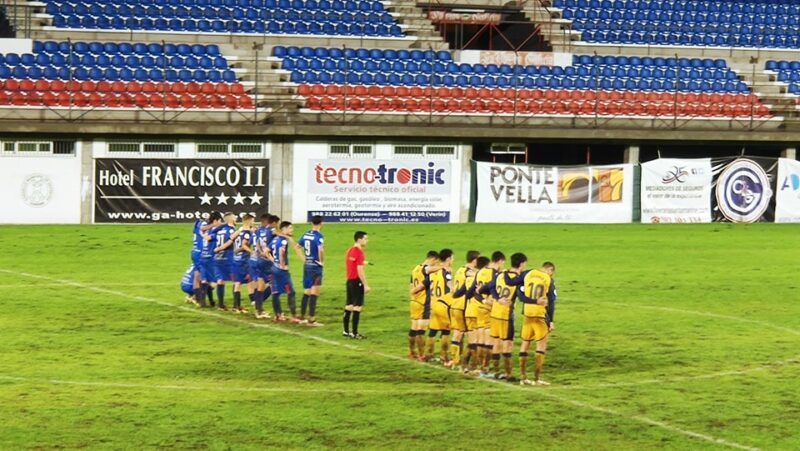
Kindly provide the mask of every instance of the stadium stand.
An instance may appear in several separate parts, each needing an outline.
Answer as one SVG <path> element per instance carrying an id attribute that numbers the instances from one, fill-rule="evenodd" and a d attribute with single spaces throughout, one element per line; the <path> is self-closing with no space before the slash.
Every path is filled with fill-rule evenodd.
<path id="1" fill-rule="evenodd" d="M 731 1 L 687 1 L 643 0 L 553 0 L 553 9 L 561 12 L 561 17 L 571 21 L 573 29 L 580 32 L 582 42 L 635 45 L 659 45 L 794 49 L 800 47 L 800 3 L 788 0 Z"/>
<path id="2" fill-rule="evenodd" d="M 0 55 L 0 105 L 59 107 L 148 108 L 253 109 L 253 101 L 216 45 L 204 45 L 139 43 L 34 41 L 32 53 L 24 54 L 8 53 Z"/>
<path id="3" fill-rule="evenodd" d="M 52 16 L 52 25 L 58 28 L 90 30 L 125 30 L 212 33 L 328 35 L 394 37 L 405 36 L 402 31 L 380 1 L 373 0 L 160 0 L 150 3 L 131 2 L 118 4 L 97 0 L 79 1 L 47 1 L 46 12 Z"/>
<path id="4" fill-rule="evenodd" d="M 312 110 L 343 110 L 413 112 L 433 110 L 437 112 L 602 115 L 733 117 L 755 115 L 766 118 L 770 113 L 728 67 L 723 59 L 678 58 L 574 55 L 572 66 L 522 66 L 456 63 L 448 51 L 316 48 L 275 46 L 273 55 L 282 60 L 282 68 L 291 71 L 290 81 L 299 84 L 298 93 L 307 97 L 306 106 Z"/>

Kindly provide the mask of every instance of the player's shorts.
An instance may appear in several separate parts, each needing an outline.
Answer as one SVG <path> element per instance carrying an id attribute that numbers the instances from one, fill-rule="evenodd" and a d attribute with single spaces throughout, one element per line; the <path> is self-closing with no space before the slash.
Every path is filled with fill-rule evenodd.
<path id="1" fill-rule="evenodd" d="M 322 284 L 323 276 L 323 267 L 316 265 L 309 265 L 304 265 L 303 284 L 304 289 L 309 289 L 315 286 L 319 286 Z"/>
<path id="2" fill-rule="evenodd" d="M 259 261 L 251 259 L 248 262 L 248 266 L 249 276 L 251 281 L 255 281 L 260 278 L 266 280 L 266 276 L 262 272 L 259 266 Z"/>
<path id="3" fill-rule="evenodd" d="M 196 267 L 200 274 L 201 282 L 212 282 L 216 281 L 215 274 L 215 264 L 213 259 L 201 259 L 199 263 Z"/>
<path id="4" fill-rule="evenodd" d="M 189 284 L 181 283 L 180 286 L 182 291 L 188 295 L 193 295 L 194 293 L 193 285 Z"/>
<path id="5" fill-rule="evenodd" d="M 432 330 L 450 330 L 451 326 L 450 319 L 450 313 L 449 306 L 440 300 L 434 300 L 432 303 L 431 315 L 429 327 Z"/>
<path id="6" fill-rule="evenodd" d="M 233 261 L 231 265 L 232 281 L 239 283 L 247 283 L 251 280 L 249 268 L 249 260 L 243 260 L 241 261 Z"/>
<path id="7" fill-rule="evenodd" d="M 514 340 L 514 324 L 513 319 L 509 320 L 495 318 L 491 318 L 490 323 L 490 336 L 493 338 L 497 338 L 501 340 Z"/>
<path id="8" fill-rule="evenodd" d="M 534 318 L 525 316 L 524 318 L 521 334 L 522 341 L 539 341 L 545 338 L 549 334 L 549 329 L 544 318 Z"/>
<path id="9" fill-rule="evenodd" d="M 364 304 L 364 287 L 360 279 L 356 279 L 352 280 L 348 280 L 346 284 L 346 305 L 363 306 Z"/>
<path id="10" fill-rule="evenodd" d="M 216 281 L 233 281 L 233 276 L 231 273 L 231 265 L 232 261 L 228 259 L 214 259 L 215 274 L 214 279 Z"/>
<path id="11" fill-rule="evenodd" d="M 485 329 L 490 328 L 490 311 L 482 308 L 478 310 L 477 321 L 477 328 L 481 329 Z"/>
<path id="12" fill-rule="evenodd" d="M 273 294 L 290 294 L 294 293 L 294 289 L 292 281 L 291 276 L 288 270 L 279 269 L 275 267 L 272 273 L 273 278 L 272 291 Z"/>
<path id="13" fill-rule="evenodd" d="M 194 266 L 198 267 L 200 263 L 202 251 L 200 250 L 192 250 L 191 253 L 191 260 Z"/>
<path id="14" fill-rule="evenodd" d="M 450 326 L 451 330 L 463 331 L 467 331 L 466 319 L 464 315 L 465 314 L 464 310 L 455 309 L 451 307 L 450 312 Z"/>
<path id="15" fill-rule="evenodd" d="M 471 332 L 477 330 L 478 328 L 477 318 L 475 317 L 467 317 L 465 318 L 466 326 L 466 330 Z"/>
<path id="16" fill-rule="evenodd" d="M 423 317 L 425 310 L 425 305 L 415 301 L 409 301 L 409 305 L 410 319 L 413 321 L 425 319 Z"/>

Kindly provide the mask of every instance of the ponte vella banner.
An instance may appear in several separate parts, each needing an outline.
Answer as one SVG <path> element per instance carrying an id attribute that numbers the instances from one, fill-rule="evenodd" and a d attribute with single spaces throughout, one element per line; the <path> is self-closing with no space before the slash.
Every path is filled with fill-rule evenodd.
<path id="1" fill-rule="evenodd" d="M 606 166 L 573 166 L 567 167 L 477 163 L 476 179 L 478 196 L 475 217 L 475 222 L 505 223 L 628 223 L 632 221 L 634 174 L 633 165 L 625 164 Z"/>
<path id="2" fill-rule="evenodd" d="M 187 159 L 124 159 L 108 158 L 95 160 L 94 221 L 98 223 L 110 222 L 121 223 L 168 222 L 185 222 L 194 220 L 213 210 L 238 214 L 267 212 L 269 177 L 269 160 Z"/>

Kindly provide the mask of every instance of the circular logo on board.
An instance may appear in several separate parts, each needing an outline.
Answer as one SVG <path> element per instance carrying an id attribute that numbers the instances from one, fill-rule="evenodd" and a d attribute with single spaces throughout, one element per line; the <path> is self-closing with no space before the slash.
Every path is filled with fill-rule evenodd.
<path id="1" fill-rule="evenodd" d="M 772 194 L 767 173 L 760 165 L 749 159 L 737 159 L 726 168 L 719 176 L 716 189 L 716 196 L 719 209 L 725 218 L 733 222 L 748 223 L 757 221 L 768 208 Z"/>
<path id="2" fill-rule="evenodd" d="M 23 183 L 22 188 L 22 198 L 25 203 L 32 207 L 42 207 L 48 204 L 52 198 L 53 188 L 51 180 L 48 176 L 39 174 L 28 175 Z"/>

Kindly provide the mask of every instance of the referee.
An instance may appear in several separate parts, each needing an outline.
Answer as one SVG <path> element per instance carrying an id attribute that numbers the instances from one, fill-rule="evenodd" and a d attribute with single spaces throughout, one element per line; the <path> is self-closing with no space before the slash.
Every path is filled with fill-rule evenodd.
<path id="1" fill-rule="evenodd" d="M 370 288 L 366 280 L 365 269 L 365 255 L 363 249 L 368 244 L 368 237 L 366 232 L 361 231 L 357 231 L 354 235 L 355 244 L 349 249 L 346 255 L 346 292 L 347 298 L 343 318 L 343 336 L 355 339 L 365 339 L 366 337 L 358 333 L 358 329 L 361 311 L 363 307 L 365 294 L 370 292 Z M 352 328 L 350 328 L 350 320 L 352 316 Z"/>

